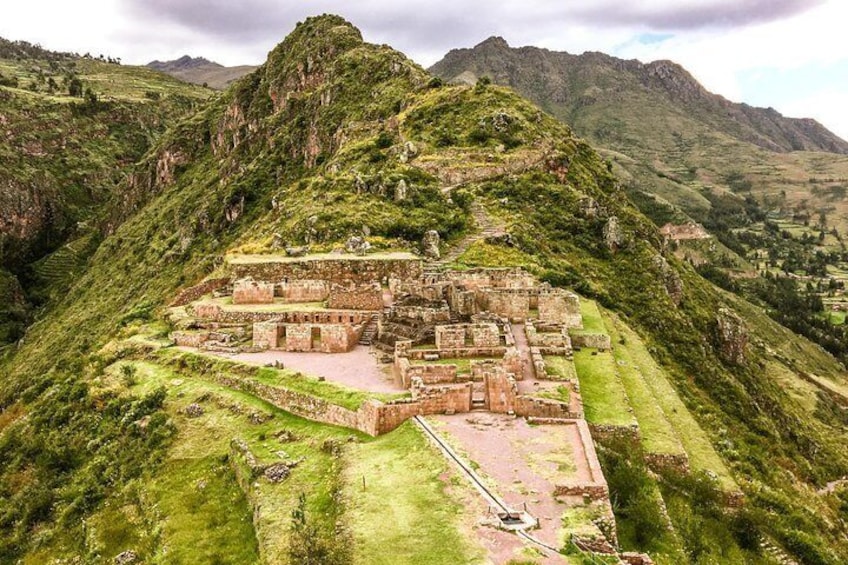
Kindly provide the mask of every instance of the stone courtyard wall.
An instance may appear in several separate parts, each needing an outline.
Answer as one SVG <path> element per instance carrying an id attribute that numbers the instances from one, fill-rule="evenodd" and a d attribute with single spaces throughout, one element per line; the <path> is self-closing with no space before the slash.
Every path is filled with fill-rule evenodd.
<path id="1" fill-rule="evenodd" d="M 538 302 L 539 320 L 552 323 L 561 324 L 568 327 L 582 328 L 582 316 L 580 310 L 579 298 L 576 294 L 559 289 L 539 293 Z"/>
<path id="2" fill-rule="evenodd" d="M 229 263 L 234 278 L 242 278 L 251 277 L 257 280 L 279 283 L 284 281 L 303 280 L 321 280 L 339 284 L 364 284 L 393 279 L 397 281 L 418 281 L 423 273 L 422 260 L 413 258 L 379 259 L 344 257 L 308 257 L 275 261 L 271 258 L 266 262 Z"/>
<path id="3" fill-rule="evenodd" d="M 407 360 L 407 364 L 396 365 L 401 371 L 401 379 L 404 384 L 411 383 L 413 378 L 419 378 L 424 385 L 450 383 L 455 383 L 457 379 L 457 366 L 453 364 L 429 364 L 425 365 L 409 364 Z"/>
<path id="4" fill-rule="evenodd" d="M 233 285 L 233 293 L 232 298 L 233 304 L 269 304 L 274 302 L 274 284 L 249 279 L 244 279 L 236 280 Z"/>
<path id="5" fill-rule="evenodd" d="M 528 317 L 530 309 L 530 296 L 525 290 L 499 290 L 487 289 L 482 292 L 482 301 L 485 305 L 484 309 L 515 322 L 522 322 Z"/>
<path id="6" fill-rule="evenodd" d="M 335 284 L 331 285 L 327 307 L 333 309 L 360 310 L 379 311 L 383 309 L 383 293 L 380 284 L 375 282 L 371 284 L 363 285 L 346 286 Z"/>
<path id="7" fill-rule="evenodd" d="M 517 416 L 548 420 L 575 420 L 583 417 L 582 412 L 574 411 L 570 405 L 563 402 L 552 399 L 539 398 L 526 395 L 521 395 L 515 398 L 514 407 L 514 411 Z"/>
<path id="8" fill-rule="evenodd" d="M 435 346 L 437 350 L 454 349 L 458 349 L 466 347 L 466 326 L 463 324 L 456 324 L 452 325 L 441 325 L 435 327 Z"/>
<path id="9" fill-rule="evenodd" d="M 472 382 L 465 383 L 434 385 L 426 385 L 419 379 L 413 378 L 411 387 L 413 399 L 421 405 L 421 415 L 470 412 L 472 403 Z"/>
<path id="10" fill-rule="evenodd" d="M 330 286 L 328 282 L 322 280 L 302 279 L 282 282 L 275 285 L 275 294 L 283 298 L 286 303 L 322 302 L 328 299 L 330 290 Z"/>
<path id="11" fill-rule="evenodd" d="M 279 324 L 276 322 L 258 322 L 253 324 L 253 346 L 257 348 L 266 349 L 274 349 L 279 346 L 280 334 Z"/>

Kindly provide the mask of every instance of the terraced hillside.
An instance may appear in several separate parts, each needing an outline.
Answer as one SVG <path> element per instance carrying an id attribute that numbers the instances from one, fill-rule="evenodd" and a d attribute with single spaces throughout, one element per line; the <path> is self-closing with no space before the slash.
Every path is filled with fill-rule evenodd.
<path id="1" fill-rule="evenodd" d="M 173 121 L 191 111 L 208 98 L 209 93 L 143 68 L 122 66 L 116 63 L 51 52 L 26 44 L 0 41 L 0 119 L 5 141 L 0 148 L 0 218 L 0 268 L 17 278 L 30 298 L 38 301 L 49 291 L 40 278 L 31 278 L 30 265 L 74 239 L 95 236 L 109 216 L 108 208 L 117 204 L 117 189 L 124 180 L 126 167 L 139 160 Z M 12 341 L 21 335 L 26 320 L 4 316 L 0 323 Z M 19 307 L 26 311 L 26 300 Z"/>
<path id="2" fill-rule="evenodd" d="M 830 355 L 771 321 L 759 308 L 717 289 L 666 249 L 656 228 L 628 199 L 623 186 L 596 151 L 555 119 L 507 89 L 485 83 L 444 87 L 396 50 L 364 43 L 358 30 L 337 16 L 321 16 L 299 24 L 263 65 L 168 131 L 130 174 L 122 192 L 122 222 L 107 233 L 66 294 L 3 361 L 0 394 L 0 544 L 0 562 L 39 563 L 51 558 L 102 561 L 130 551 L 153 563 L 242 562 L 303 563 L 309 555 L 320 563 L 375 562 L 386 544 L 408 563 L 483 561 L 487 531 L 476 522 L 486 510 L 468 503 L 469 489 L 409 425 L 372 440 L 353 431 L 304 421 L 261 401 L 258 390 L 284 395 L 293 381 L 327 404 L 364 400 L 317 378 L 191 355 L 169 344 L 168 305 L 186 288 L 224 276 L 227 253 L 336 252 L 364 237 L 376 251 L 419 251 L 425 235 L 431 255 L 436 231 L 443 252 L 464 241 L 452 268 L 523 266 L 541 281 L 578 292 L 590 301 L 575 361 L 550 360 L 556 372 L 578 376 L 587 419 L 598 418 L 595 443 L 611 496 L 620 550 L 649 551 L 659 563 L 774 563 L 784 553 L 803 563 L 841 563 L 847 559 L 844 487 L 826 487 L 848 473 L 842 368 Z M 591 508 L 575 507 L 561 517 L 569 532 L 601 529 Z M 569 546 L 567 537 L 556 555 L 523 554 L 523 561 L 599 559 Z M 473 217 L 478 205 L 504 230 L 487 239 L 465 237 L 487 227 Z M 688 473 L 656 456 L 686 453 Z M 552 463 L 558 473 L 571 472 L 560 452 Z M 640 435 L 616 431 L 636 424 Z M 597 392 L 615 386 L 615 396 Z"/>

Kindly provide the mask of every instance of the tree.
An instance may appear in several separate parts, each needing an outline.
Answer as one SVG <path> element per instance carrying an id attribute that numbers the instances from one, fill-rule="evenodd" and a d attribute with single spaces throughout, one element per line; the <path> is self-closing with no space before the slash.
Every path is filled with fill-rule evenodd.
<path id="1" fill-rule="evenodd" d="M 297 506 L 292 512 L 292 520 L 288 552 L 290 562 L 302 565 L 342 565 L 350 561 L 347 544 L 340 539 L 338 543 L 333 543 L 333 539 L 321 528 L 319 524 L 308 515 L 306 507 L 306 497 L 304 493 L 300 493 Z"/>
<path id="2" fill-rule="evenodd" d="M 82 97 L 84 91 L 83 86 L 81 81 L 77 76 L 73 76 L 68 83 L 68 95 L 75 97 Z"/>

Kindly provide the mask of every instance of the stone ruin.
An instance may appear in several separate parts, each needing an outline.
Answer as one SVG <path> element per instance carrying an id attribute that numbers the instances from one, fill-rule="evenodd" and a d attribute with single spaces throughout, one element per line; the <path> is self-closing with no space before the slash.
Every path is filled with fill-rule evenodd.
<path id="1" fill-rule="evenodd" d="M 359 255 L 254 256 L 230 259 L 228 278 L 207 281 L 177 297 L 187 315 L 178 321 L 178 329 L 171 336 L 177 345 L 216 351 L 266 351 L 344 353 L 360 344 L 371 345 L 389 355 L 398 382 L 411 393 L 411 400 L 393 416 L 379 416 L 395 426 L 409 415 L 462 412 L 479 409 L 549 420 L 582 418 L 578 384 L 568 382 L 574 400 L 569 403 L 519 392 L 523 381 L 548 379 L 543 355 L 571 356 L 572 348 L 570 330 L 583 328 L 577 294 L 542 283 L 521 268 L 477 268 L 465 270 L 425 270 L 420 257 L 406 253 Z M 516 331 L 523 335 L 517 344 Z"/>

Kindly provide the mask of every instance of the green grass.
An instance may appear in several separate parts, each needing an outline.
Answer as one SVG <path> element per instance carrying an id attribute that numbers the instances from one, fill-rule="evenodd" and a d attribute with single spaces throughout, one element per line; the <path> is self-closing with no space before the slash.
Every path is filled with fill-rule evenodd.
<path id="1" fill-rule="evenodd" d="M 538 263 L 532 256 L 512 247 L 493 245 L 481 240 L 473 242 L 456 260 L 458 264 L 469 267 L 501 267 L 505 265 L 520 266 L 530 270 L 538 269 Z"/>
<path id="2" fill-rule="evenodd" d="M 625 339 L 625 344 L 620 343 L 621 335 L 612 319 L 607 316 L 607 323 L 613 343 L 612 353 L 616 364 L 616 369 L 627 394 L 639 425 L 644 450 L 649 453 L 672 454 L 680 454 L 685 452 L 673 427 L 668 420 L 631 356 L 629 345 L 630 341 Z"/>
<path id="3" fill-rule="evenodd" d="M 533 396 L 541 398 L 545 398 L 560 401 L 567 404 L 570 400 L 571 392 L 566 386 L 560 385 L 554 389 L 544 390 L 534 393 Z"/>
<path id="4" fill-rule="evenodd" d="M 483 553 L 475 536 L 461 522 L 473 521 L 456 498 L 456 491 L 462 487 L 453 486 L 452 474 L 443 458 L 410 422 L 372 442 L 352 445 L 346 453 L 345 490 L 350 522 L 355 542 L 354 563 L 366 565 L 392 565 L 396 564 L 445 565 L 483 562 Z"/>
<path id="5" fill-rule="evenodd" d="M 583 329 L 572 329 L 571 332 L 577 334 L 606 334 L 607 330 L 601 314 L 596 302 L 580 297 L 580 308 L 583 321 Z"/>
<path id="6" fill-rule="evenodd" d="M 549 377 L 553 379 L 570 380 L 577 380 L 577 372 L 573 360 L 562 356 L 546 356 L 544 358 L 546 371 Z"/>
<path id="7" fill-rule="evenodd" d="M 122 361 L 108 367 L 101 386 L 121 392 L 120 367 L 131 362 L 137 369 L 138 384 L 131 388 L 133 393 L 164 386 L 168 393 L 167 410 L 178 426 L 178 435 L 168 454 L 168 460 L 141 488 L 149 492 L 157 511 L 146 510 L 162 538 L 156 550 L 158 556 L 164 547 L 174 547 L 165 562 L 191 563 L 192 547 L 201 555 L 197 562 L 215 562 L 215 556 L 220 553 L 224 563 L 255 563 L 256 538 L 271 563 L 278 563 L 285 553 L 291 516 L 300 491 L 307 494 L 309 512 L 328 529 L 333 529 L 328 509 L 335 508 L 331 492 L 342 468 L 335 456 L 321 449 L 324 440 L 333 440 L 343 444 L 351 438 L 367 442 L 367 436 L 348 429 L 315 423 L 292 415 L 250 395 L 197 379 L 168 367 L 144 361 Z M 235 483 L 233 474 L 226 462 L 230 440 L 235 437 L 245 440 L 259 461 L 271 462 L 281 460 L 303 460 L 283 483 L 272 484 L 260 479 L 255 482 L 252 495 L 259 505 L 259 528 L 255 535 L 245 495 Z M 180 411 L 193 402 L 199 403 L 205 411 L 199 418 L 187 418 Z M 274 438 L 274 433 L 284 428 L 295 435 L 295 441 L 283 443 Z M 261 424 L 251 423 L 250 412 L 263 413 L 272 417 Z M 211 532 L 209 536 L 198 536 L 199 531 Z M 199 481 L 206 481 L 206 487 L 198 489 Z"/>
<path id="8" fill-rule="evenodd" d="M 160 533 L 162 543 L 156 556 L 168 563 L 189 565 L 202 562 L 239 564 L 257 562 L 259 558 L 259 550 L 252 522 L 252 514 L 245 496 L 236 482 L 234 474 L 226 461 L 220 455 L 203 457 L 169 460 L 159 471 L 156 477 L 147 487 L 159 511 L 165 516 Z M 199 537 L 196 532 L 205 532 Z"/>
<path id="9" fill-rule="evenodd" d="M 614 360 L 610 352 L 598 352 L 585 348 L 574 353 L 574 363 L 579 380 L 586 420 L 591 424 L 625 426 L 632 425 L 636 423 L 624 388 L 618 376 Z"/>
<path id="10" fill-rule="evenodd" d="M 634 366 L 641 374 L 657 406 L 674 429 L 689 458 L 690 466 L 693 471 L 709 471 L 717 476 L 722 488 L 729 491 L 738 490 L 738 486 L 708 437 L 681 400 L 665 372 L 654 360 L 637 334 L 620 322 L 614 326 L 625 340 L 626 345 L 615 344 L 615 348 L 622 348 Z M 652 432 L 657 434 L 653 441 L 661 441 L 659 422 L 655 413 L 653 422 L 654 428 Z"/>

